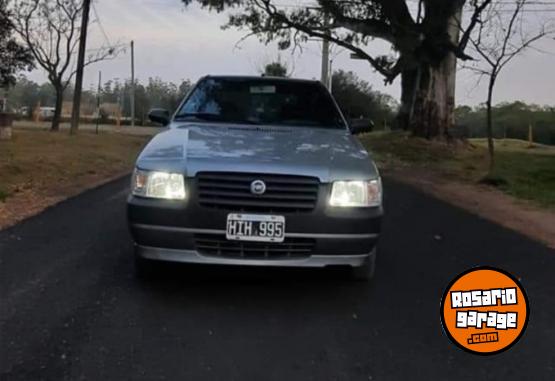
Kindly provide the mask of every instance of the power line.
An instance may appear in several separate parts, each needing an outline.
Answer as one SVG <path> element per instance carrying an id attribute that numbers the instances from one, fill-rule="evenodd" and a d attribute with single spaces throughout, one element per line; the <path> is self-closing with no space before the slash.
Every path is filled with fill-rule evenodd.
<path id="1" fill-rule="evenodd" d="M 535 10 L 527 9 L 520 9 L 519 12 L 526 13 L 538 13 L 551 12 L 555 11 L 555 8 L 547 8 L 545 9 L 533 9 Z M 498 12 L 515 12 L 516 9 L 499 9 L 495 11 Z"/>
<path id="2" fill-rule="evenodd" d="M 294 4 L 282 3 L 280 4 L 275 4 L 275 8 L 288 8 L 309 9 L 322 9 L 318 5 L 302 4 Z M 555 1 L 553 2 L 538 2 L 524 3 L 522 7 L 533 6 L 555 6 Z M 499 5 L 504 7 L 507 6 L 513 6 L 516 4 L 513 2 L 496 2 L 491 5 Z M 365 4 L 354 2 L 351 0 L 345 0 L 343 1 L 338 1 L 338 3 L 348 4 L 355 5 L 365 5 Z M 535 8 L 532 10 L 536 10 Z"/>
<path id="3" fill-rule="evenodd" d="M 96 20 L 98 23 L 99 28 L 101 31 L 108 46 L 110 46 L 112 45 L 108 36 L 102 24 L 96 8 L 95 6 L 95 2 L 93 0 L 92 5 L 93 11 L 95 15 Z"/>
<path id="4" fill-rule="evenodd" d="M 530 6 L 528 5 L 537 6 L 553 6 L 553 8 L 547 8 L 541 9 L 537 8 L 527 9 L 523 8 L 519 11 L 529 13 L 534 13 L 555 12 L 555 1 L 551 2 L 543 1 L 536 2 L 527 2 L 522 6 Z M 308 4 L 304 5 L 298 4 L 275 4 L 276 8 L 282 8 L 305 9 L 316 9 L 317 6 Z M 503 7 L 510 6 L 514 6 L 516 3 L 509 1 L 494 2 L 493 4 L 497 5 L 501 5 Z M 355 1 L 349 0 L 338 0 L 337 3 L 352 4 L 357 4 L 364 5 Z M 508 12 L 514 12 L 516 9 L 500 9 L 497 11 Z"/>

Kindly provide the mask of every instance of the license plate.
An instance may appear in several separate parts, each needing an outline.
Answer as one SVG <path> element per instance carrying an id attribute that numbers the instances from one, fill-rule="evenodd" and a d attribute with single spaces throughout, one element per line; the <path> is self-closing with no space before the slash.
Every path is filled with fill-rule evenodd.
<path id="1" fill-rule="evenodd" d="M 285 235 L 285 216 L 263 215 L 241 214 L 229 214 L 227 218 L 226 238 L 229 240 L 266 242 L 283 242 Z"/>

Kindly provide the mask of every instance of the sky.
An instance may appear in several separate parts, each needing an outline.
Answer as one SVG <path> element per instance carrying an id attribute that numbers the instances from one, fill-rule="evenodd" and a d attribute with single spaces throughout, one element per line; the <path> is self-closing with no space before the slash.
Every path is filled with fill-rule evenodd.
<path id="1" fill-rule="evenodd" d="M 248 31 L 233 29 L 221 30 L 228 17 L 226 13 L 218 14 L 206 11 L 194 6 L 184 7 L 180 0 L 94 0 L 96 12 L 92 12 L 88 48 L 94 49 L 107 44 L 129 44 L 131 40 L 135 40 L 135 54 L 136 76 L 143 84 L 151 77 L 159 77 L 166 81 L 180 82 L 183 78 L 194 81 L 207 74 L 231 74 L 258 75 L 265 64 L 275 61 L 278 57 L 289 66 L 292 76 L 302 78 L 319 78 L 321 70 L 321 45 L 319 41 L 308 42 L 301 52 L 278 51 L 276 44 L 264 45 L 254 37 L 239 42 Z M 495 90 L 494 102 L 522 100 L 530 103 L 555 105 L 555 40 L 551 38 L 544 40 L 537 45 L 538 50 L 529 50 L 517 58 L 502 72 Z M 366 61 L 351 59 L 348 51 L 334 47 L 332 51 L 333 68 L 355 72 L 360 78 L 369 82 L 374 89 L 387 93 L 398 99 L 400 94 L 400 79 L 396 80 L 392 85 L 385 86 L 381 75 L 374 72 Z M 124 80 L 130 78 L 130 48 L 114 59 L 89 66 L 86 70 L 84 86 L 89 89 L 97 86 L 98 72 L 102 72 L 103 82 L 117 78 Z M 477 105 L 486 99 L 486 81 L 477 84 L 477 76 L 466 70 L 458 71 L 457 84 L 457 104 Z M 371 53 L 386 53 L 389 48 L 386 44 L 374 41 L 364 49 Z M 35 81 L 43 82 L 47 79 L 43 71 L 36 70 L 28 76 Z"/>

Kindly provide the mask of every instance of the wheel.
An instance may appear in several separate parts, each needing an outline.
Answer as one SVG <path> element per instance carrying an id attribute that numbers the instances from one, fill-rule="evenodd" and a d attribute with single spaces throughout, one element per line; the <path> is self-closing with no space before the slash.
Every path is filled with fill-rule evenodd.
<path id="1" fill-rule="evenodd" d="M 351 268 L 351 279 L 359 281 L 370 281 L 373 277 L 375 272 L 376 252 L 375 248 L 372 253 L 362 266 L 358 267 Z"/>

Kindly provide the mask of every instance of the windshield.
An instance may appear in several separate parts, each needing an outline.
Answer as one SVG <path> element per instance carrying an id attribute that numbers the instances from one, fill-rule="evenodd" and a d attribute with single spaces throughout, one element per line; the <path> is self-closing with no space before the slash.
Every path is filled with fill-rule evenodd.
<path id="1" fill-rule="evenodd" d="M 318 83 L 263 79 L 233 79 L 207 78 L 200 82 L 176 115 L 175 119 L 181 120 L 186 119 L 215 122 L 276 125 L 287 126 L 310 126 L 326 128 L 345 128 L 343 120 L 329 93 Z"/>

